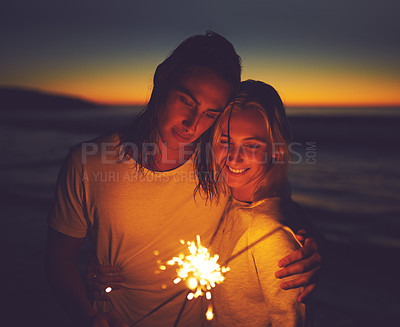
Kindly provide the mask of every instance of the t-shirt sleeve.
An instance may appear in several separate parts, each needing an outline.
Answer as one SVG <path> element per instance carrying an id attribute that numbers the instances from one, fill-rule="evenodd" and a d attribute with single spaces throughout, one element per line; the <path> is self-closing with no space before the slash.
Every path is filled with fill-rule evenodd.
<path id="1" fill-rule="evenodd" d="M 301 288 L 287 290 L 283 290 L 279 285 L 283 282 L 293 279 L 293 275 L 282 279 L 275 278 L 275 272 L 280 269 L 277 261 L 301 247 L 295 238 L 293 233 L 289 228 L 278 223 L 266 223 L 264 219 L 256 219 L 249 230 L 249 239 L 256 244 L 252 249 L 252 255 L 257 272 L 258 278 L 264 297 L 267 309 L 267 314 L 274 327 L 282 326 L 287 327 L 302 326 L 306 326 L 305 305 L 296 301 L 301 292 Z"/>
<path id="2" fill-rule="evenodd" d="M 83 183 L 83 167 L 79 159 L 80 158 L 75 158 L 78 152 L 77 148 L 70 150 L 67 156 L 64 160 L 59 172 L 52 208 L 48 218 L 48 225 L 55 230 L 69 236 L 77 238 L 82 238 L 86 237 L 88 227 L 86 211 L 85 208 L 85 191 Z"/>

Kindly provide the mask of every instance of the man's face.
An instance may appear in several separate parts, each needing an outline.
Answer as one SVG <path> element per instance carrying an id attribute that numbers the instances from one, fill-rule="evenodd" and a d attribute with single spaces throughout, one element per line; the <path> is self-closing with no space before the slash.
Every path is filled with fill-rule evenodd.
<path id="1" fill-rule="evenodd" d="M 176 84 L 172 88 L 166 98 L 160 106 L 158 114 L 158 129 L 162 141 L 170 149 L 178 149 L 197 140 L 206 130 L 212 126 L 227 104 L 231 91 L 230 85 L 211 70 L 207 68 L 199 67 L 193 67 L 183 74 Z"/>

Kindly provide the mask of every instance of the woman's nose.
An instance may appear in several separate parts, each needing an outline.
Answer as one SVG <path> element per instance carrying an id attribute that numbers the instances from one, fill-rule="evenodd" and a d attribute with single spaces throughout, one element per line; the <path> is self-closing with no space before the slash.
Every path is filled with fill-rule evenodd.
<path id="1" fill-rule="evenodd" d="M 228 161 L 231 162 L 242 163 L 244 160 L 244 151 L 243 146 L 230 146 L 228 156 Z"/>

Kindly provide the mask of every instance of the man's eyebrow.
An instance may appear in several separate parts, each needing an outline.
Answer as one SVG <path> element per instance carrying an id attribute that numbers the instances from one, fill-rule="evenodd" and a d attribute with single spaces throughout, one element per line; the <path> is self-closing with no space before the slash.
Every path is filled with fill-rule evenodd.
<path id="1" fill-rule="evenodd" d="M 176 87 L 177 90 L 185 94 L 191 98 L 196 104 L 197 105 L 200 103 L 192 93 L 192 92 L 181 85 L 177 84 Z M 207 109 L 207 111 L 215 112 L 221 114 L 224 110 L 224 108 L 209 108 L 211 109 Z"/>

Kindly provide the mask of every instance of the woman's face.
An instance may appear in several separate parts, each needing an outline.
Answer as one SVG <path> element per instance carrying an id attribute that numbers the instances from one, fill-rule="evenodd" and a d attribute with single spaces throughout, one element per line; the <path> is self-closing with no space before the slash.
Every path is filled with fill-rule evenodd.
<path id="1" fill-rule="evenodd" d="M 233 197 L 242 201 L 251 201 L 259 183 L 266 172 L 267 168 L 268 158 L 267 151 L 268 147 L 267 140 L 267 127 L 263 115 L 256 109 L 251 107 L 240 111 L 233 111 L 230 122 L 230 139 L 228 139 L 228 117 L 223 118 L 221 139 L 214 149 L 219 166 L 222 167 L 222 174 L 226 183 L 232 190 Z"/>

